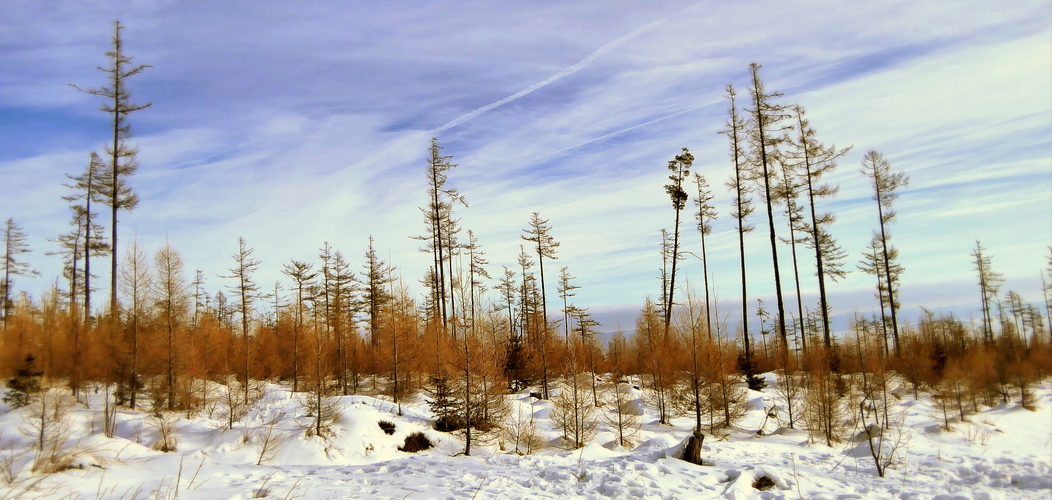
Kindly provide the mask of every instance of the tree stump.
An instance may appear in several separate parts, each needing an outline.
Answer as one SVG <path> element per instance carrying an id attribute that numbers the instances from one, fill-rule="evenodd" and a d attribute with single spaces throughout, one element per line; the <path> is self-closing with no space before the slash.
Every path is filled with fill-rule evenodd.
<path id="1" fill-rule="evenodd" d="M 696 465 L 703 465 L 701 454 L 702 449 L 705 436 L 700 430 L 695 430 L 693 434 L 689 439 L 684 450 L 683 460 Z"/>

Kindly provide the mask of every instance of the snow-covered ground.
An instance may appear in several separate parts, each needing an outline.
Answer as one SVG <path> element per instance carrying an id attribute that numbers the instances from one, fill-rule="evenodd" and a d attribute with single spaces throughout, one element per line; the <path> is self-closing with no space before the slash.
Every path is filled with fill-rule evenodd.
<path id="1" fill-rule="evenodd" d="M 894 404 L 904 413 L 909 442 L 885 478 L 878 477 L 865 440 L 849 439 L 832 447 L 809 441 L 806 431 L 781 428 L 775 419 L 765 419 L 765 408 L 778 403 L 774 391 L 749 392 L 749 414 L 724 436 L 706 438 L 703 457 L 711 465 L 697 466 L 678 459 L 694 422 L 690 415 L 676 418 L 671 426 L 658 424 L 656 414 L 646 409 L 632 449 L 619 448 L 611 428 L 602 425 L 593 443 L 575 452 L 559 447 L 561 434 L 547 418 L 551 403 L 530 398 L 527 391 L 509 396 L 513 414 L 520 408 L 533 413 L 545 446 L 527 457 L 500 449 L 499 438 L 473 448 L 471 457 L 463 456 L 463 436 L 433 431 L 430 412 L 422 399 L 404 406 L 400 417 L 390 402 L 365 396 L 341 397 L 342 414 L 331 438 L 307 437 L 304 406 L 283 387 L 268 384 L 265 396 L 230 430 L 219 413 L 176 421 L 177 452 L 163 453 L 150 448 L 157 439 L 155 424 L 146 413 L 121 409 L 114 439 L 101 434 L 100 395 L 91 395 L 92 410 L 78 404 L 73 408 L 71 437 L 65 446 L 76 450 L 72 468 L 50 474 L 30 473 L 33 457 L 24 408 L 13 410 L 0 404 L 0 463 L 7 471 L 0 480 L 0 498 L 97 498 L 312 499 L 335 498 L 671 498 L 851 499 L 855 498 L 980 499 L 1052 497 L 1052 381 L 1036 386 L 1037 411 L 1029 411 L 1013 403 L 985 409 L 947 432 L 941 430 L 928 394 L 915 402 L 906 390 Z M 437 447 L 415 454 L 397 451 L 411 432 L 424 432 Z M 262 442 L 270 428 L 281 446 L 260 460 Z M 752 484 L 763 475 L 775 482 L 767 492 L 755 489 Z M 385 420 L 395 424 L 394 434 L 386 435 L 376 422 Z M 778 382 L 773 374 L 766 375 L 771 384 Z"/>

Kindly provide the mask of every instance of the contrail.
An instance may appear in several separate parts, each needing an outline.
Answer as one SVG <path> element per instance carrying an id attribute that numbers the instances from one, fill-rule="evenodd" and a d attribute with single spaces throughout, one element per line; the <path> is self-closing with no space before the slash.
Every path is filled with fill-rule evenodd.
<path id="1" fill-rule="evenodd" d="M 665 19 L 660 19 L 645 26 L 605 44 L 577 63 L 539 82 L 535 83 L 516 93 L 497 101 L 464 114 L 431 131 L 433 134 L 442 132 L 462 124 L 486 112 L 521 98 L 556 81 L 580 71 L 598 58 L 616 48 L 631 39 L 661 24 Z"/>
<path id="2" fill-rule="evenodd" d="M 437 134 L 460 125 L 491 110 L 521 98 L 552 83 L 577 72 L 586 67 L 600 57 L 643 33 L 656 27 L 666 20 L 663 18 L 646 25 L 632 32 L 611 41 L 603 45 L 577 63 L 558 72 L 542 81 L 533 84 L 509 96 L 464 114 L 426 133 L 414 132 L 403 136 L 390 142 L 386 147 L 331 174 L 327 175 L 325 179 L 316 181 L 310 184 L 311 190 L 315 190 L 319 184 L 323 186 L 330 185 L 332 176 L 356 166 L 368 163 L 393 152 L 406 152 L 412 150 L 410 144 L 418 143 L 428 137 L 433 137 Z M 253 212 L 233 221 L 234 225 L 240 223 L 249 217 L 267 208 L 278 205 L 278 200 L 272 200 Z M 293 193 L 288 193 L 281 198 L 286 199 L 293 197 Z"/>
<path id="3" fill-rule="evenodd" d="M 666 20 L 664 18 L 653 22 L 628 34 L 622 36 L 603 45 L 577 63 L 539 82 L 533 84 L 509 96 L 464 114 L 428 132 L 428 136 L 433 137 L 437 134 L 458 126 L 491 110 L 514 101 L 565 77 L 574 74 L 587 66 L 600 57 L 635 37 L 658 26 Z M 417 140 L 421 133 L 417 132 L 394 141 L 382 150 L 354 163 L 352 166 L 367 162 L 378 156 L 391 150 L 402 148 Z"/>
<path id="4" fill-rule="evenodd" d="M 694 106 L 649 120 L 645 122 L 610 132 L 587 140 L 578 144 L 561 149 L 532 159 L 527 163 L 531 164 L 551 158 L 592 143 L 598 142 L 614 136 L 640 128 L 646 127 L 653 124 L 678 116 L 698 110 L 713 104 L 712 102 L 708 102 Z"/>

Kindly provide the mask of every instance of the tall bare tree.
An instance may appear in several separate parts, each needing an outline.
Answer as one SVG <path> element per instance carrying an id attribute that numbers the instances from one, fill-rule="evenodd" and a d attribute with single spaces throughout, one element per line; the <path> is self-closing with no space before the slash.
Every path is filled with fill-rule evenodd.
<path id="1" fill-rule="evenodd" d="M 694 158 L 686 147 L 668 163 L 668 170 L 673 173 L 669 176 L 671 183 L 664 185 L 666 192 L 670 196 L 675 213 L 674 228 L 672 233 L 671 266 L 667 296 L 667 302 L 664 308 L 664 325 L 666 338 L 671 322 L 671 316 L 674 303 L 675 284 L 677 271 L 677 262 L 679 258 L 680 214 L 685 207 L 689 197 L 683 186 L 685 180 L 689 177 Z"/>
<path id="2" fill-rule="evenodd" d="M 542 359 L 544 375 L 542 385 L 543 398 L 548 399 L 547 361 L 546 357 L 549 329 L 548 318 L 546 306 L 546 293 L 543 262 L 545 258 L 557 260 L 556 254 L 559 244 L 551 235 L 551 227 L 548 219 L 541 219 L 539 213 L 535 211 L 531 215 L 529 226 L 521 237 L 525 240 L 534 243 L 538 260 L 540 281 L 540 293 L 541 297 L 540 306 L 541 312 L 540 325 L 537 325 L 542 349 Z M 526 276 L 524 271 L 524 280 Z"/>
<path id="3" fill-rule="evenodd" d="M 780 167 L 781 177 L 774 189 L 777 194 L 777 201 L 786 205 L 785 215 L 788 222 L 789 238 L 782 238 L 782 242 L 790 245 L 797 306 L 797 317 L 799 321 L 799 334 L 802 349 L 806 352 L 806 335 L 804 329 L 804 309 L 802 303 L 802 297 L 799 273 L 799 262 L 796 249 L 797 243 L 803 243 L 803 239 L 798 237 L 796 233 L 799 226 L 803 221 L 803 207 L 799 202 L 799 197 L 803 186 L 798 180 L 795 170 L 796 165 L 787 161 L 782 161 Z"/>
<path id="4" fill-rule="evenodd" d="M 109 78 L 108 86 L 85 89 L 72 85 L 76 89 L 88 94 L 102 97 L 106 100 L 100 110 L 112 116 L 112 144 L 106 146 L 106 152 L 110 157 L 109 165 L 103 175 L 103 182 L 107 187 L 102 193 L 104 203 L 111 207 L 111 301 L 110 308 L 112 318 L 117 319 L 118 303 L 117 299 L 118 259 L 117 247 L 118 210 L 132 210 L 138 203 L 138 198 L 125 180 L 138 169 L 137 148 L 127 142 L 131 135 L 131 128 L 127 118 L 129 114 L 148 108 L 152 103 L 136 104 L 131 101 L 131 95 L 126 80 L 142 72 L 151 66 L 142 64 L 132 65 L 132 57 L 125 54 L 121 33 L 123 26 L 119 21 L 113 21 L 114 29 L 112 39 L 112 49 L 105 54 L 110 61 L 110 66 L 106 68 L 98 67 Z"/>
<path id="5" fill-rule="evenodd" d="M 884 276 L 887 281 L 886 292 L 888 296 L 888 302 L 891 306 L 890 313 L 896 355 L 900 354 L 899 328 L 898 330 L 896 290 L 891 283 L 892 275 L 888 241 L 890 237 L 886 226 L 893 221 L 896 213 L 892 208 L 892 203 L 898 197 L 897 190 L 908 185 L 909 178 L 904 172 L 892 173 L 890 165 L 882 154 L 874 150 L 870 150 L 865 155 L 862 161 L 862 173 L 871 179 L 871 183 L 874 189 L 874 199 L 877 203 L 879 222 L 879 234 L 882 250 L 882 257 L 884 268 Z"/>
<path id="6" fill-rule="evenodd" d="M 719 133 L 727 135 L 730 141 L 730 154 L 734 167 L 734 174 L 725 185 L 734 192 L 731 215 L 734 219 L 738 235 L 742 294 L 741 298 L 742 304 L 741 327 L 743 331 L 743 341 L 747 367 L 752 367 L 752 357 L 748 321 L 748 304 L 745 243 L 744 235 L 753 230 L 755 226 L 744 222 L 755 210 L 749 197 L 750 188 L 749 184 L 750 174 L 747 167 L 745 145 L 746 135 L 745 131 L 746 123 L 738 114 L 736 102 L 736 93 L 732 85 L 728 84 L 726 88 L 726 96 L 729 101 L 729 116 L 724 129 Z"/>
<path id="7" fill-rule="evenodd" d="M 466 207 L 467 203 L 462 195 L 455 189 L 447 187 L 448 171 L 457 166 L 450 161 L 453 157 L 441 154 L 442 147 L 438 144 L 437 137 L 430 140 L 427 174 L 429 199 L 427 208 L 420 208 L 425 217 L 425 227 L 427 234 L 413 238 L 428 242 L 420 251 L 432 253 L 437 289 L 434 294 L 439 303 L 434 306 L 440 311 L 443 327 L 448 327 L 449 318 L 455 316 L 455 312 L 449 310 L 455 307 L 453 302 L 452 263 L 451 252 L 454 239 L 451 233 L 455 228 L 450 227 L 456 222 L 452 215 L 453 206 L 458 203 Z"/>
<path id="8" fill-rule="evenodd" d="M 837 166 L 836 160 L 848 152 L 851 147 L 839 149 L 834 145 L 824 147 L 815 137 L 816 132 L 805 117 L 805 113 L 802 107 L 796 105 L 794 109 L 797 125 L 798 138 L 795 143 L 797 160 L 803 168 L 803 181 L 805 185 L 810 213 L 810 222 L 800 221 L 797 226 L 806 234 L 805 244 L 815 251 L 816 271 L 819 286 L 820 306 L 823 322 L 824 341 L 827 348 L 831 348 L 831 339 L 828 298 L 825 280 L 827 276 L 835 282 L 846 275 L 847 271 L 843 268 L 846 255 L 829 232 L 828 228 L 836 219 L 832 212 L 819 213 L 816 207 L 818 200 L 834 196 L 839 190 L 839 186 L 822 182 L 822 177 L 831 173 Z"/>
<path id="9" fill-rule="evenodd" d="M 975 269 L 978 277 L 981 294 L 981 305 L 983 317 L 983 323 L 982 327 L 984 342 L 993 342 L 993 326 L 991 301 L 996 301 L 1000 287 L 1004 280 L 1003 275 L 992 270 L 991 265 L 991 255 L 982 253 L 987 249 L 982 247 L 978 239 L 972 255 L 975 260 Z"/>
<path id="10" fill-rule="evenodd" d="M 100 179 L 103 174 L 104 166 L 98 154 L 91 152 L 88 165 L 84 172 L 78 176 L 66 176 L 73 182 L 65 186 L 75 191 L 69 195 L 63 196 L 63 200 L 74 203 L 70 206 L 74 213 L 73 220 L 76 226 L 74 247 L 80 241 L 79 247 L 83 257 L 84 268 L 83 277 L 83 302 L 84 320 L 86 324 L 90 321 L 91 313 L 91 294 L 92 290 L 91 281 L 92 277 L 90 264 L 92 257 L 104 256 L 110 249 L 109 244 L 95 236 L 99 234 L 103 228 L 94 222 L 97 214 L 93 212 L 91 205 L 93 201 L 100 201 L 105 198 L 101 193 L 102 183 Z M 74 258 L 74 268 L 76 262 Z"/>
<path id="11" fill-rule="evenodd" d="M 750 118 L 748 138 L 752 146 L 752 166 L 757 170 L 756 174 L 762 188 L 767 210 L 769 233 L 771 246 L 778 316 L 777 323 L 783 351 L 788 347 L 780 271 L 777 248 L 777 239 L 772 205 L 776 196 L 772 191 L 772 181 L 775 165 L 784 160 L 779 149 L 782 143 L 786 141 L 785 128 L 779 122 L 788 117 L 785 105 L 774 104 L 771 100 L 784 95 L 778 92 L 768 92 L 759 76 L 760 65 L 754 62 L 750 66 L 752 78 L 750 93 L 752 98 L 752 106 L 748 111 Z M 787 350 L 782 356 L 787 356 Z"/>
<path id="12" fill-rule="evenodd" d="M 696 214 L 697 226 L 701 239 L 701 259 L 703 267 L 703 274 L 705 309 L 707 332 L 710 337 L 713 330 L 712 325 L 712 320 L 709 277 L 707 261 L 706 236 L 712 233 L 712 223 L 717 217 L 716 208 L 710 203 L 714 197 L 704 176 L 696 172 L 694 176 L 698 191 L 695 201 L 698 210 Z"/>

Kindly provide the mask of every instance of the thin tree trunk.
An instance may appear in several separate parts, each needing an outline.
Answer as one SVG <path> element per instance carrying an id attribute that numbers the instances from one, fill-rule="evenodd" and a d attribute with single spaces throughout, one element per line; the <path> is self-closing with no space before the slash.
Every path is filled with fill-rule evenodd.
<path id="1" fill-rule="evenodd" d="M 765 116 L 761 108 L 762 92 L 756 66 L 753 70 L 753 78 L 756 126 L 759 137 L 759 155 L 762 167 L 763 182 L 765 193 L 765 197 L 769 226 L 769 237 L 771 245 L 777 304 L 779 333 L 786 356 L 787 356 L 787 334 L 785 326 L 783 300 L 777 248 L 777 238 L 774 224 L 768 160 L 766 129 L 768 125 L 765 120 Z"/>
<path id="2" fill-rule="evenodd" d="M 887 247 L 887 238 L 884 221 L 882 206 L 878 201 L 878 213 L 880 219 L 882 254 L 885 271 L 885 276 L 892 327 L 896 356 L 900 355 L 900 344 L 897 320 L 896 307 L 896 302 L 894 298 L 894 290 L 892 284 L 892 277 L 890 269 L 890 260 Z M 880 188 L 879 183 L 875 183 L 878 199 L 880 199 Z"/>
<path id="3" fill-rule="evenodd" d="M 674 299 L 675 280 L 676 276 L 678 256 L 679 224 L 681 211 L 677 208 L 675 216 L 675 221 L 673 235 L 673 243 L 671 269 L 671 275 L 669 281 L 668 299 L 665 310 L 665 315 L 664 334 L 667 342 L 671 321 L 671 316 Z"/>
<path id="4" fill-rule="evenodd" d="M 538 238 L 538 258 L 540 274 L 541 288 L 541 296 L 542 322 L 540 326 L 541 342 L 542 368 L 542 389 L 543 399 L 548 400 L 550 397 L 549 393 L 547 356 L 548 324 L 546 308 L 546 299 L 543 266 L 543 255 L 541 251 L 540 235 Z"/>
<path id="5" fill-rule="evenodd" d="M 706 313 L 706 324 L 710 340 L 712 336 L 711 303 L 710 296 L 709 275 L 707 268 L 707 261 L 706 244 L 704 231 L 701 231 L 701 243 L 702 255 L 703 273 Z"/>

